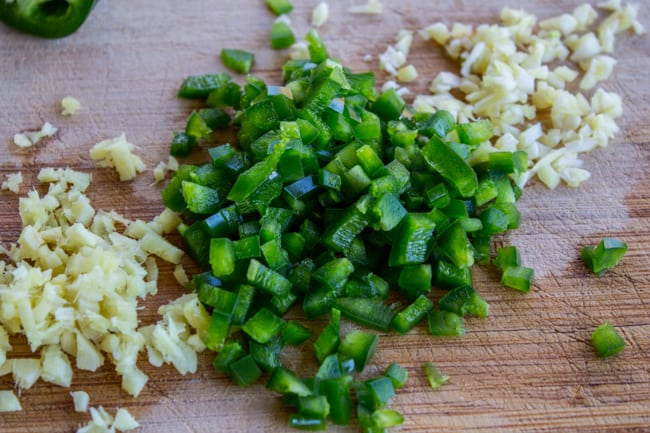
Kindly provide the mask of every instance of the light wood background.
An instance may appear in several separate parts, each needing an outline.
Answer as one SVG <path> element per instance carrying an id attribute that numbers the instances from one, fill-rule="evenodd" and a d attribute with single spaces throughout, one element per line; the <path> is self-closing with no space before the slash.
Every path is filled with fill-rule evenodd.
<path id="1" fill-rule="evenodd" d="M 391 404 L 407 417 L 401 432 L 650 432 L 650 181 L 648 174 L 650 127 L 650 42 L 648 37 L 620 36 L 615 55 L 619 62 L 606 88 L 620 93 L 626 106 L 620 132 L 610 146 L 585 157 L 585 164 L 594 176 L 579 189 L 560 187 L 553 192 L 536 183 L 527 188 L 519 206 L 523 214 L 521 228 L 497 241 L 519 245 L 526 264 L 536 268 L 535 288 L 526 296 L 499 286 L 497 273 L 490 267 L 477 268 L 474 282 L 490 303 L 492 313 L 487 320 L 468 319 L 464 338 L 433 339 L 422 326 L 404 337 L 383 336 L 369 373 L 376 373 L 395 360 L 408 368 L 411 378 Z M 68 166 L 94 175 L 89 193 L 96 208 L 114 209 L 130 218 L 150 218 L 162 210 L 158 186 L 152 186 L 151 171 L 128 183 L 119 183 L 115 171 L 98 168 L 88 157 L 88 149 L 97 141 L 123 133 L 136 145 L 150 170 L 167 156 L 172 131 L 181 129 L 194 103 L 175 98 L 179 84 L 186 75 L 224 70 L 217 56 L 222 47 L 244 48 L 257 53 L 253 73 L 276 83 L 286 54 L 269 48 L 269 31 L 273 18 L 260 0 L 220 1 L 196 0 L 102 0 L 78 34 L 53 42 L 31 38 L 0 25 L 0 175 L 21 170 L 25 177 L 22 195 L 35 185 L 39 169 L 46 166 Z M 102 405 L 113 414 L 117 407 L 127 407 L 142 424 L 142 433 L 206 432 L 285 432 L 287 416 L 277 397 L 258 385 L 242 390 L 211 370 L 211 356 L 205 353 L 198 374 L 183 377 L 170 367 L 154 368 L 140 363 L 151 379 L 137 400 L 120 390 L 119 379 L 108 366 L 94 373 L 76 372 L 71 390 L 88 390 L 93 406 Z M 386 10 L 379 16 L 356 16 L 345 13 L 352 1 L 330 1 L 331 19 L 320 31 L 332 54 L 357 71 L 376 70 L 376 64 L 361 61 L 365 54 L 379 55 L 400 28 L 417 29 L 435 21 L 479 23 L 494 23 L 504 2 L 495 0 L 383 1 Z M 86 414 L 74 413 L 69 390 L 39 382 L 20 396 L 24 412 L 0 415 L 0 431 L 7 433 L 71 432 L 89 419 Z M 619 266 L 602 279 L 590 275 L 579 260 L 579 248 L 609 235 L 626 241 L 630 249 Z M 422 76 L 410 89 L 423 93 L 438 70 L 457 70 L 440 49 L 416 39 L 410 58 Z M 589 342 L 591 330 L 608 319 L 621 331 L 628 345 L 620 356 L 606 360 L 597 359 Z M 4 243 L 16 240 L 20 229 L 16 194 L 0 193 L 0 238 Z M 55 139 L 34 149 L 18 150 L 10 140 L 15 132 L 38 128 L 47 120 L 61 129 Z M 147 301 L 142 323 L 152 322 L 157 306 L 180 294 L 168 266 L 161 269 L 160 295 Z M 543 18 L 570 11 L 579 1 L 537 0 L 527 2 L 526 8 Z M 452 379 L 438 391 L 429 390 L 421 366 L 431 360 Z M 314 0 L 298 0 L 291 16 L 298 35 L 307 32 Z M 305 374 L 315 367 L 309 353 L 286 351 L 285 361 Z M 59 100 L 70 93 L 81 101 L 84 109 L 71 119 L 60 116 Z M 29 348 L 17 339 L 13 356 L 26 356 Z M 641 19 L 650 28 L 648 5 L 642 4 Z M 10 389 L 11 379 L 2 377 L 0 389 Z M 357 431 L 355 426 L 330 431 Z"/>

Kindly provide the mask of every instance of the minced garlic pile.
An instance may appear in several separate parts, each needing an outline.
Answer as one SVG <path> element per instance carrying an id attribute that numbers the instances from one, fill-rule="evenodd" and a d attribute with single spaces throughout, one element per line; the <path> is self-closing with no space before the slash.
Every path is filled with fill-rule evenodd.
<path id="1" fill-rule="evenodd" d="M 419 32 L 422 37 L 444 47 L 450 57 L 460 62 L 460 73 L 440 72 L 431 83 L 431 95 L 416 95 L 412 105 L 418 111 L 448 110 L 460 123 L 482 118 L 489 119 L 499 139 L 495 143 L 486 142 L 473 154 L 471 164 L 485 161 L 489 152 L 525 150 L 531 167 L 516 180 L 522 186 L 535 175 L 550 188 L 554 188 L 562 181 L 571 186 L 576 187 L 591 176 L 583 167 L 579 154 L 606 146 L 618 130 L 615 119 L 623 114 L 620 96 L 596 86 L 609 77 L 616 63 L 610 55 L 614 49 L 616 35 L 627 30 L 640 35 L 645 30 L 637 19 L 638 7 L 614 0 L 596 6 L 608 15 L 601 19 L 597 10 L 587 3 L 572 11 L 537 23 L 537 17 L 522 10 L 504 8 L 501 13 L 501 24 L 473 26 L 459 23 L 450 26 L 441 22 L 434 23 Z M 418 77 L 417 72 L 407 59 L 413 36 L 412 32 L 402 30 L 397 35 L 396 42 L 379 57 L 380 67 L 399 82 L 406 83 Z M 538 118 L 542 113 L 549 113 L 550 125 L 545 127 Z M 393 81 L 388 81 L 384 87 L 400 87 Z M 408 89 L 400 88 L 403 95 Z"/>
<path id="2" fill-rule="evenodd" d="M 39 181 L 49 185 L 48 193 L 41 197 L 35 190 L 20 198 L 19 207 L 23 228 L 17 243 L 2 251 L 9 260 L 0 262 L 0 375 L 11 374 L 17 387 L 22 390 L 28 389 L 39 379 L 65 387 L 70 386 L 74 367 L 93 372 L 108 360 L 122 378 L 122 389 L 137 397 L 147 381 L 147 377 L 136 365 L 138 354 L 146 348 L 150 363 L 156 366 L 170 362 L 183 374 L 197 370 L 197 352 L 204 349 L 203 341 L 209 324 L 209 316 L 194 294 L 185 295 L 158 310 L 163 319 L 157 324 L 141 327 L 138 320 L 138 311 L 144 298 L 157 292 L 157 264 L 152 254 L 176 264 L 180 262 L 183 252 L 162 237 L 175 229 L 179 221 L 177 215 L 167 209 L 151 222 L 127 220 L 114 212 L 95 211 L 85 193 L 91 181 L 90 175 L 68 169 L 44 168 L 38 175 Z M 40 354 L 40 358 L 28 357 L 6 357 L 12 348 L 8 337 L 20 333 L 24 334 L 32 352 Z M 0 410 L 20 410 L 20 404 L 12 391 L 0 391 Z M 122 234 L 117 228 L 121 226 L 126 227 Z"/>

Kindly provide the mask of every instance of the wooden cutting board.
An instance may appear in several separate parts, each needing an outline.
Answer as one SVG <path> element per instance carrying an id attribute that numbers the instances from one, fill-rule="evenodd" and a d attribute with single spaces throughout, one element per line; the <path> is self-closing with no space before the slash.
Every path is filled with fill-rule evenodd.
<path id="1" fill-rule="evenodd" d="M 619 122 L 621 129 L 609 147 L 585 156 L 585 165 L 594 176 L 579 189 L 559 187 L 553 192 L 536 183 L 529 186 L 519 204 L 523 214 L 521 228 L 497 241 L 520 246 L 525 262 L 538 272 L 534 288 L 527 296 L 501 287 L 493 267 L 476 268 L 475 283 L 492 307 L 488 320 L 468 319 L 464 338 L 432 338 L 422 326 L 403 337 L 383 336 L 369 373 L 377 373 L 392 361 L 406 366 L 411 376 L 406 387 L 398 392 L 391 406 L 407 416 L 401 432 L 650 432 L 650 180 L 648 176 L 650 129 L 650 39 L 625 34 L 618 38 L 615 75 L 603 86 L 622 95 L 626 112 Z M 172 131 L 181 129 L 194 104 L 174 97 L 181 80 L 187 75 L 224 70 L 217 57 L 221 47 L 242 48 L 257 52 L 254 74 L 279 83 L 279 68 L 288 54 L 269 49 L 269 31 L 273 18 L 260 0 L 223 1 L 103 0 L 78 34 L 58 41 L 39 40 L 0 27 L 0 175 L 21 170 L 25 178 L 21 194 L 36 186 L 36 175 L 43 166 L 69 167 L 93 173 L 90 196 L 96 209 L 114 209 L 130 218 L 151 218 L 162 210 L 158 186 L 152 185 L 151 169 L 167 156 Z M 198 373 L 183 377 L 170 367 L 154 368 L 140 363 L 151 379 L 137 400 L 120 390 L 118 377 L 107 366 L 94 373 L 76 371 L 71 390 L 87 390 L 93 406 L 103 406 L 113 414 L 117 407 L 127 407 L 142 424 L 142 433 L 205 432 L 286 432 L 287 413 L 277 397 L 258 385 L 242 390 L 211 370 L 211 355 L 202 354 Z M 382 16 L 349 15 L 346 11 L 353 1 L 330 1 L 331 18 L 321 31 L 331 53 L 356 71 L 377 70 L 376 61 L 364 63 L 363 56 L 380 54 L 401 28 L 416 30 L 432 22 L 496 23 L 503 1 L 423 0 L 386 1 Z M 89 420 L 88 414 L 74 413 L 69 390 L 40 382 L 20 395 L 23 412 L 0 414 L 1 433 L 71 432 Z M 123 133 L 138 146 L 149 170 L 132 182 L 120 183 L 114 170 L 96 167 L 87 154 L 94 142 Z M 590 275 L 579 259 L 579 248 L 596 242 L 605 235 L 625 240 L 630 248 L 619 267 L 600 279 Z M 431 80 L 439 70 L 458 71 L 440 49 L 416 39 L 409 59 L 418 69 L 421 78 L 409 88 L 414 92 L 425 93 Z M 629 346 L 620 356 L 606 360 L 598 359 L 588 341 L 592 330 L 607 319 L 617 326 Z M 20 230 L 16 194 L 0 192 L 0 238 L 4 244 L 16 240 Z M 38 128 L 47 120 L 61 129 L 55 139 L 33 149 L 16 149 L 11 140 L 15 132 Z M 162 266 L 159 296 L 147 300 L 142 323 L 154 321 L 157 306 L 181 294 L 168 266 Z M 527 9 L 543 18 L 571 11 L 580 1 L 528 1 Z M 452 379 L 438 391 L 429 390 L 421 368 L 424 361 L 432 361 Z M 299 36 L 308 31 L 311 10 L 318 1 L 297 1 L 292 20 Z M 70 93 L 84 105 L 80 113 L 70 119 L 60 116 L 59 100 Z M 315 366 L 309 353 L 287 352 L 284 361 L 306 373 Z M 29 349 L 20 339 L 14 341 L 14 356 L 27 356 Z M 640 18 L 650 28 L 648 5 L 643 5 Z M 10 377 L 0 377 L 0 390 L 13 387 Z M 329 431 L 357 431 L 357 427 L 333 428 Z"/>

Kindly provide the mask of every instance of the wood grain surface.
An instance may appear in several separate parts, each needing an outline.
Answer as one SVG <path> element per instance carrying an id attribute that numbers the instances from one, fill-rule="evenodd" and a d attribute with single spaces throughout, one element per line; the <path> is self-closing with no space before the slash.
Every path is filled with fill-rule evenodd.
<path id="1" fill-rule="evenodd" d="M 474 282 L 491 304 L 491 314 L 487 320 L 469 319 L 464 338 L 432 338 L 422 326 L 403 337 L 383 336 L 369 374 L 383 370 L 388 363 L 397 361 L 409 369 L 410 379 L 391 404 L 407 417 L 399 432 L 650 432 L 650 160 L 650 39 L 627 35 L 618 37 L 615 74 L 603 87 L 621 94 L 625 109 L 620 131 L 609 147 L 585 156 L 585 164 L 594 176 L 579 189 L 560 187 L 553 192 L 536 183 L 529 186 L 520 202 L 522 228 L 496 241 L 520 246 L 525 263 L 535 268 L 537 277 L 533 290 L 526 296 L 501 287 L 493 267 L 476 268 Z M 224 70 L 217 57 L 221 47 L 245 48 L 257 53 L 253 73 L 276 83 L 287 53 L 269 49 L 269 30 L 273 18 L 260 0 L 220 1 L 196 0 L 102 0 L 80 32 L 61 40 L 48 41 L 31 38 L 0 25 L 0 176 L 20 170 L 25 178 L 21 194 L 37 186 L 36 175 L 43 166 L 68 167 L 93 173 L 89 196 L 97 209 L 114 209 L 130 218 L 150 218 L 162 210 L 158 186 L 153 186 L 151 169 L 167 155 L 172 131 L 182 129 L 193 103 L 174 97 L 180 82 L 186 75 Z M 183 377 L 170 367 L 156 368 L 139 363 L 151 379 L 137 400 L 120 390 L 119 379 L 108 365 L 94 373 L 76 371 L 71 390 L 40 382 L 20 395 L 23 412 L 0 414 L 1 433 L 71 432 L 88 421 L 88 414 L 74 413 L 69 391 L 88 390 L 92 406 L 101 405 L 113 414 L 117 407 L 127 407 L 142 424 L 142 433 L 209 432 L 285 432 L 287 416 L 278 399 L 260 384 L 242 390 L 210 368 L 211 355 L 203 353 L 198 373 Z M 376 70 L 376 63 L 363 63 L 364 54 L 380 55 L 400 28 L 417 29 L 435 21 L 479 23 L 496 23 L 503 0 L 386 1 L 382 16 L 355 16 L 345 13 L 352 1 L 330 1 L 331 17 L 321 32 L 332 54 L 356 71 Z M 97 167 L 87 154 L 94 142 L 123 133 L 138 146 L 149 170 L 131 182 L 120 183 L 114 170 Z M 596 242 L 605 235 L 625 240 L 630 249 L 618 267 L 601 279 L 590 275 L 579 259 L 579 248 Z M 416 38 L 410 59 L 420 72 L 420 80 L 409 87 L 415 92 L 424 92 L 438 70 L 458 70 L 439 49 Z M 628 346 L 620 356 L 606 360 L 598 359 L 588 341 L 593 329 L 608 319 L 624 336 Z M 17 194 L 0 192 L 0 239 L 4 244 L 16 240 L 20 230 Z M 47 120 L 61 129 L 55 138 L 32 149 L 20 150 L 11 141 L 15 132 L 38 128 Z M 162 266 L 159 296 L 147 300 L 141 322 L 155 321 L 157 306 L 180 295 L 169 266 Z M 525 8 L 543 18 L 570 11 L 579 1 L 531 0 Z M 299 36 L 307 32 L 315 0 L 296 0 L 292 20 Z M 429 390 L 421 366 L 431 360 L 452 379 L 438 391 Z M 284 360 L 304 374 L 314 369 L 310 353 L 286 350 Z M 70 93 L 84 105 L 80 113 L 70 119 L 60 116 L 59 100 Z M 16 338 L 12 356 L 27 356 L 29 348 Z M 642 4 L 641 21 L 650 28 L 648 5 Z M 10 377 L 0 377 L 0 390 L 13 387 Z M 333 432 L 358 431 L 355 426 L 329 429 Z"/>

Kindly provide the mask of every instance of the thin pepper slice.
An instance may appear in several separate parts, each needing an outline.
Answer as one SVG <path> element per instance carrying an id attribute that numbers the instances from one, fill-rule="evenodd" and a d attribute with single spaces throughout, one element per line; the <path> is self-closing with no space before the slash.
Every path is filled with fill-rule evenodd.
<path id="1" fill-rule="evenodd" d="M 62 1 L 40 0 L 24 0 L 12 1 L 2 0 L 0 4 L 0 20 L 6 24 L 20 31 L 44 38 L 61 38 L 69 35 L 78 30 L 88 17 L 97 2 L 93 0 L 66 0 Z"/>

